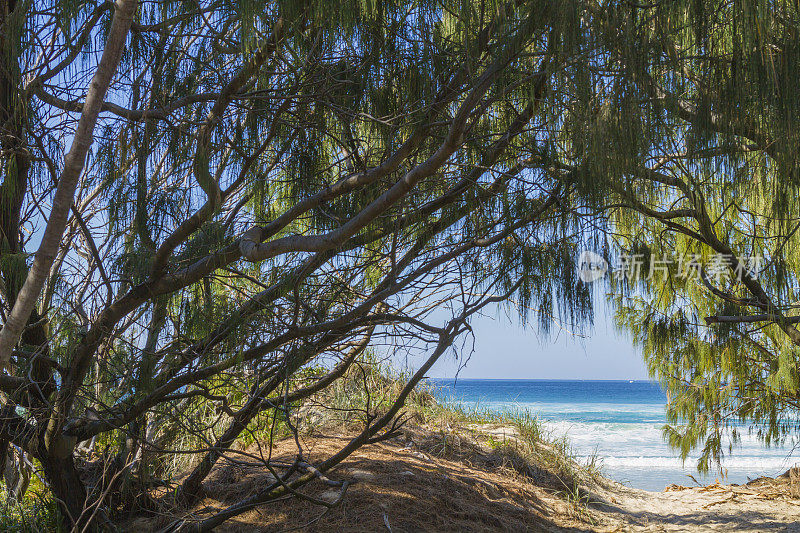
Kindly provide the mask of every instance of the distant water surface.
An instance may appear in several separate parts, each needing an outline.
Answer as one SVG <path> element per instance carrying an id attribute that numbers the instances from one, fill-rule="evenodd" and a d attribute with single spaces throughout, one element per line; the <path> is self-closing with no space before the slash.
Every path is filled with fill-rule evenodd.
<path id="1" fill-rule="evenodd" d="M 764 448 L 755 437 L 744 434 L 741 443 L 723 463 L 728 477 L 724 479 L 714 472 L 703 478 L 695 470 L 696 456 L 690 457 L 684 464 L 662 439 L 662 429 L 666 421 L 664 411 L 666 396 L 657 384 L 649 381 L 523 380 L 433 379 L 441 399 L 467 407 L 498 411 L 525 410 L 538 417 L 554 436 L 567 436 L 580 459 L 585 460 L 594 453 L 600 458 L 603 472 L 606 476 L 634 487 L 659 491 L 672 483 L 690 486 L 694 484 L 689 474 L 703 484 L 713 482 L 717 477 L 729 483 L 743 483 L 760 475 L 777 476 L 795 463 L 796 457 L 789 457 L 789 446 L 781 448 Z"/>

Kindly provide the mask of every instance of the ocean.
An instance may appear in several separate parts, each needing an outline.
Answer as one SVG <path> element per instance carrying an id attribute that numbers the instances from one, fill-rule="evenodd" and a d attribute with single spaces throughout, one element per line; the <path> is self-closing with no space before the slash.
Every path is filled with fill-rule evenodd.
<path id="1" fill-rule="evenodd" d="M 790 455 L 791 446 L 766 448 L 753 436 L 743 434 L 740 445 L 722 463 L 726 476 L 714 471 L 702 477 L 696 471 L 696 456 L 690 456 L 684 463 L 662 438 L 662 429 L 666 421 L 664 411 L 666 397 L 657 383 L 647 381 L 529 380 L 432 379 L 439 396 L 446 402 L 457 403 L 466 407 L 499 411 L 527 410 L 540 419 L 548 432 L 554 437 L 567 436 L 578 459 L 586 461 L 592 455 L 598 456 L 604 476 L 636 488 L 658 491 L 673 483 L 686 486 L 695 486 L 692 476 L 701 484 L 713 483 L 716 479 L 729 483 L 743 483 L 760 476 L 775 476 L 784 472 L 799 459 Z"/>

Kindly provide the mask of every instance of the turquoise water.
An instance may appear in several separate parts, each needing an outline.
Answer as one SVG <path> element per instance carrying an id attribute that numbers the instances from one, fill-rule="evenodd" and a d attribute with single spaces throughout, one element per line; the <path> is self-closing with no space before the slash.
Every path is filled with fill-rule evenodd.
<path id="1" fill-rule="evenodd" d="M 745 434 L 740 445 L 723 462 L 724 474 L 714 472 L 704 477 L 695 472 L 696 457 L 690 457 L 684 464 L 662 439 L 662 428 L 666 422 L 664 412 L 665 396 L 657 384 L 647 381 L 491 380 L 461 379 L 457 380 L 432 379 L 446 401 L 489 410 L 527 410 L 540 419 L 547 430 L 555 437 L 567 435 L 577 456 L 584 461 L 594 454 L 599 457 L 604 474 L 608 477 L 637 488 L 660 491 L 672 483 L 690 486 L 695 484 L 689 475 L 704 484 L 713 482 L 716 478 L 729 483 L 741 483 L 762 475 L 775 476 L 784 472 L 799 459 L 790 456 L 791 444 L 778 448 L 766 448 L 753 437 Z"/>

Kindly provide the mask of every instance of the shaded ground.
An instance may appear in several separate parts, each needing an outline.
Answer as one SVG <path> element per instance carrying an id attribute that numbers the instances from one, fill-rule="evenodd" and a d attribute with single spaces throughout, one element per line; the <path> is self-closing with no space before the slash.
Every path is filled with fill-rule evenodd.
<path id="1" fill-rule="evenodd" d="M 683 531 L 710 532 L 780 532 L 800 532 L 800 501 L 792 496 L 787 474 L 777 479 L 761 478 L 741 486 L 729 486 L 716 484 L 697 488 L 672 487 L 661 493 L 642 491 L 619 486 L 612 492 L 606 494 L 606 504 L 597 506 L 597 511 L 610 521 L 611 528 L 598 531 L 642 531 L 675 532 Z"/>
<path id="2" fill-rule="evenodd" d="M 800 500 L 792 497 L 788 476 L 776 479 L 760 479 L 743 486 L 676 487 L 661 493 L 641 491 L 601 479 L 570 488 L 546 473 L 528 470 L 525 475 L 509 465 L 508 458 L 488 449 L 467 446 L 444 453 L 433 453 L 431 436 L 417 432 L 388 442 L 363 448 L 328 476 L 332 479 L 353 481 L 340 504 L 331 509 L 295 499 L 270 504 L 237 517 L 216 530 L 221 532 L 294 531 L 324 532 L 343 531 L 566 531 L 570 532 L 709 531 L 755 532 L 780 531 L 800 533 Z M 218 465 L 205 484 L 209 496 L 190 511 L 197 517 L 208 516 L 268 484 L 273 478 L 256 460 L 244 458 L 237 464 Z M 342 446 L 343 438 L 329 437 L 308 439 L 306 452 L 309 458 L 324 457 Z M 157 516 L 138 519 L 125 525 L 127 531 L 156 531 L 172 521 L 175 516 Z M 337 501 L 339 492 L 319 483 L 304 490 L 320 500 Z M 272 450 L 274 458 L 294 450 L 287 441 Z M 269 452 L 253 446 L 245 452 L 258 456 Z M 497 428 L 486 431 L 497 435 Z"/>

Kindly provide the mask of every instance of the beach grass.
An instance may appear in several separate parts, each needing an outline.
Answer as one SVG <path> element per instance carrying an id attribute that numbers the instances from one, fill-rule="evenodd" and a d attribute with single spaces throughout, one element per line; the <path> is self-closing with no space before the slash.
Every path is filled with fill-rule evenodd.
<path id="1" fill-rule="evenodd" d="M 601 462 L 593 455 L 582 461 L 574 451 L 568 439 L 549 430 L 536 415 L 527 409 L 508 407 L 498 409 L 479 405 L 465 405 L 448 396 L 431 380 L 419 384 L 408 398 L 402 412 L 408 421 L 406 433 L 412 443 L 430 455 L 469 461 L 488 460 L 497 466 L 527 477 L 562 494 L 565 499 L 581 502 L 587 498 L 585 487 L 594 484 L 602 475 Z M 318 429 L 324 427 L 344 433 L 358 429 L 364 413 L 370 410 L 380 415 L 381 407 L 387 407 L 407 381 L 408 373 L 397 370 L 373 357 L 368 357 L 359 365 L 354 367 L 332 387 L 310 403 L 309 413 L 314 413 L 316 420 L 306 427 Z"/>
<path id="2" fill-rule="evenodd" d="M 599 462 L 592 458 L 581 463 L 565 437 L 552 434 L 532 412 L 518 408 L 492 409 L 478 405 L 466 406 L 448 397 L 434 382 L 423 382 L 410 394 L 402 411 L 406 424 L 401 438 L 407 439 L 408 446 L 432 457 L 458 460 L 499 470 L 508 475 L 522 477 L 550 490 L 575 506 L 578 511 L 590 501 L 586 489 L 600 477 Z M 265 442 L 289 437 L 291 425 L 306 435 L 334 434 L 345 435 L 357 432 L 370 417 L 379 416 L 390 404 L 407 382 L 408 374 L 396 370 L 373 357 L 367 357 L 354 366 L 334 384 L 302 404 L 292 406 L 292 423 L 288 424 L 284 413 L 276 414 L 276 420 L 255 420 L 239 446 L 246 447 L 256 441 Z M 50 492 L 34 475 L 29 489 L 20 503 L 0 503 L 0 531 L 18 532 L 57 531 L 60 526 L 57 507 Z M 186 456 L 183 461 L 173 464 L 167 477 L 174 479 L 192 465 L 192 459 Z M 0 490 L 0 498 L 5 502 L 4 494 Z M 308 369 L 310 375 L 318 370 Z"/>

